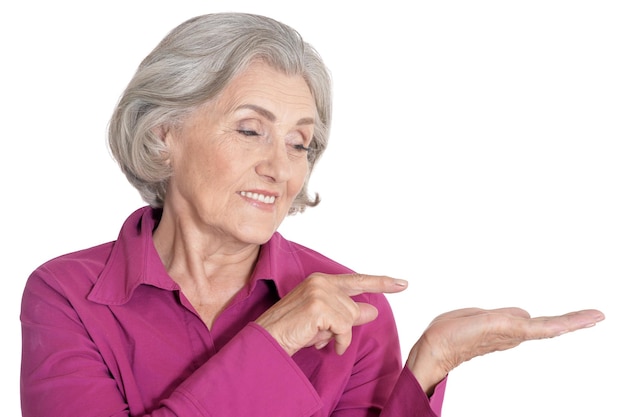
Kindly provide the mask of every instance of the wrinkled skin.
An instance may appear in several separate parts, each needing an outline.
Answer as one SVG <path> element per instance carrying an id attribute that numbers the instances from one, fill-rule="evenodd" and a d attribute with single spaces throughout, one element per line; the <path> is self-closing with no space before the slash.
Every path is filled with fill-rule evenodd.
<path id="1" fill-rule="evenodd" d="M 523 309 L 512 307 L 487 310 L 476 308 L 468 308 L 451 311 L 440 315 L 433 320 L 412 349 L 407 360 L 408 365 L 426 392 L 430 395 L 436 384 L 452 370 L 461 364 L 475 357 L 498 351 L 510 349 L 525 341 L 550 338 L 591 326 L 604 319 L 604 315 L 597 310 L 583 310 L 552 317 L 532 317 Z"/>

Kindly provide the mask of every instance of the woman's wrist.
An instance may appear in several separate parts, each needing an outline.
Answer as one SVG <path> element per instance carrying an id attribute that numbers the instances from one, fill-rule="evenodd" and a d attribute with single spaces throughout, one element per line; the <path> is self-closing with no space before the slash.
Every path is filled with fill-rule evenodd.
<path id="1" fill-rule="evenodd" d="M 445 378 L 448 372 L 441 367 L 441 359 L 437 357 L 437 352 L 421 337 L 411 350 L 407 359 L 406 365 L 411 371 L 428 397 L 430 397 L 433 393 L 436 386 L 440 382 Z"/>

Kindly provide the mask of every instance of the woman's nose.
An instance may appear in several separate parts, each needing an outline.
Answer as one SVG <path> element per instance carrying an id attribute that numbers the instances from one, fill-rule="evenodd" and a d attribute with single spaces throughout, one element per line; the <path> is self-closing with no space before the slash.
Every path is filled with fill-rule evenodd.
<path id="1" fill-rule="evenodd" d="M 268 179 L 269 181 L 277 183 L 288 181 L 292 173 L 292 162 L 289 157 L 286 146 L 283 141 L 271 141 L 263 152 L 262 158 L 256 166 L 256 170 L 257 174 Z"/>

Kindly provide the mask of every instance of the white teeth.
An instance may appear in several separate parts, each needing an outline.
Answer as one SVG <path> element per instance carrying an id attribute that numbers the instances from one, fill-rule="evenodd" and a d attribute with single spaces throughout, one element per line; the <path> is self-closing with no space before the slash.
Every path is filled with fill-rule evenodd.
<path id="1" fill-rule="evenodd" d="M 272 204 L 275 202 L 276 198 L 273 196 L 266 196 L 262 194 L 243 191 L 239 193 L 242 195 L 242 196 L 268 204 Z"/>

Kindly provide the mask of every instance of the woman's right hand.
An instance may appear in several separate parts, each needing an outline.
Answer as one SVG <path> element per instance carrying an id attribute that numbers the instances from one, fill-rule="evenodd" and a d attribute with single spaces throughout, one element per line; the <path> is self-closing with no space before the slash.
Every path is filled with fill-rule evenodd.
<path id="1" fill-rule="evenodd" d="M 358 274 L 333 275 L 320 273 L 314 273 L 258 318 L 255 322 L 265 328 L 285 350 L 291 356 L 303 347 L 315 346 L 319 349 L 327 345 L 331 340 L 335 340 L 335 349 L 338 354 L 343 354 L 351 343 L 352 327 L 370 322 L 376 318 L 378 313 L 375 307 L 369 304 L 356 302 L 350 297 L 363 293 L 394 293 L 402 291 L 407 287 L 407 282 L 389 277 Z"/>
<path id="2" fill-rule="evenodd" d="M 576 330 L 593 326 L 604 319 L 604 314 L 597 310 L 583 310 L 552 317 L 531 317 L 525 310 L 518 308 L 505 308 L 490 310 L 467 308 L 444 313 L 433 320 L 412 349 L 407 360 L 407 364 L 427 394 L 432 394 L 435 386 L 453 369 L 472 358 L 493 352 L 510 349 L 525 341 L 555 337 Z"/>

